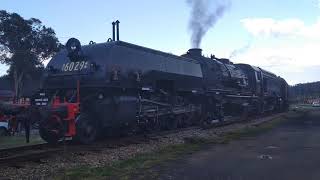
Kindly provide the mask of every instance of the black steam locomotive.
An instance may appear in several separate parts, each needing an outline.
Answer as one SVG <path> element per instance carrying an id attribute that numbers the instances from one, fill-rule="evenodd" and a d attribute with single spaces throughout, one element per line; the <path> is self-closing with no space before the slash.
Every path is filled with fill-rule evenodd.
<path id="1" fill-rule="evenodd" d="M 185 127 L 195 124 L 203 126 L 213 126 L 245 119 L 249 115 L 257 115 L 267 112 L 278 112 L 285 111 L 288 107 L 288 86 L 285 80 L 260 68 L 245 64 L 234 64 L 227 59 L 220 59 L 213 56 L 209 58 L 202 56 L 202 49 L 191 49 L 184 55 L 178 56 L 147 48 L 113 39 L 106 43 L 97 44 L 92 42 L 88 45 L 82 47 L 77 39 L 72 38 L 67 42 L 66 47 L 54 57 L 47 66 L 47 73 L 41 91 L 34 100 L 35 105 L 49 107 L 50 114 L 42 120 L 40 127 L 40 134 L 44 140 L 53 143 L 65 137 L 72 137 L 83 143 L 89 143 L 102 136 L 127 134 Z"/>

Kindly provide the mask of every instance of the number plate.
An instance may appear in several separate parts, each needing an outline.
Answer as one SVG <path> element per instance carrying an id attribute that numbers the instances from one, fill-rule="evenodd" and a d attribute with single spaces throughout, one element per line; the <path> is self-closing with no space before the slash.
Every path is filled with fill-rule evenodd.
<path id="1" fill-rule="evenodd" d="M 71 62 L 65 63 L 62 65 L 62 69 L 61 70 L 66 72 L 69 71 L 69 72 L 72 71 L 80 71 L 88 68 L 88 63 L 89 65 L 88 61 L 79 61 L 77 62 Z"/>
<path id="2" fill-rule="evenodd" d="M 35 98 L 34 96 L 33 103 L 34 105 L 39 106 L 45 106 L 49 103 L 49 99 L 46 95 L 46 93 L 42 92 L 40 92 Z"/>

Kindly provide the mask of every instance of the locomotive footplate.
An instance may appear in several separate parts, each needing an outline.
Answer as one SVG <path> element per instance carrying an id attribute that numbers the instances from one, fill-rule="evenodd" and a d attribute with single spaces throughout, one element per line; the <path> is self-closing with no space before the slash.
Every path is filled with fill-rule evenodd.
<path id="1" fill-rule="evenodd" d="M 151 118 L 157 116 L 174 115 L 178 115 L 191 113 L 200 111 L 201 108 L 197 106 L 194 106 L 191 105 L 182 107 L 169 108 L 165 108 L 153 107 L 149 107 L 149 108 L 144 110 L 140 113 L 140 117 L 146 117 Z"/>

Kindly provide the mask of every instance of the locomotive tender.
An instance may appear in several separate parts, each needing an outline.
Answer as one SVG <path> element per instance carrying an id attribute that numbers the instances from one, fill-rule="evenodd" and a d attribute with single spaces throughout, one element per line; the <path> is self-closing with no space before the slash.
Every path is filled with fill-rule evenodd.
<path id="1" fill-rule="evenodd" d="M 204 126 L 217 125 L 243 119 L 252 114 L 260 114 L 266 112 L 278 112 L 286 110 L 288 106 L 288 86 L 285 80 L 260 68 L 245 64 L 234 64 L 227 59 L 220 59 L 213 56 L 209 58 L 202 56 L 201 49 L 191 49 L 184 55 L 178 56 L 147 48 L 114 39 L 110 42 L 81 46 L 77 39 L 72 38 L 66 43 L 66 48 L 60 51 L 47 65 L 47 72 L 40 93 L 34 100 L 35 105 L 47 107 L 48 115 L 42 121 L 40 125 L 40 136 L 48 142 L 54 143 L 66 137 L 72 137 L 83 143 L 89 143 L 100 137 L 108 135 L 116 135 L 176 128 L 189 126 L 195 124 Z"/>

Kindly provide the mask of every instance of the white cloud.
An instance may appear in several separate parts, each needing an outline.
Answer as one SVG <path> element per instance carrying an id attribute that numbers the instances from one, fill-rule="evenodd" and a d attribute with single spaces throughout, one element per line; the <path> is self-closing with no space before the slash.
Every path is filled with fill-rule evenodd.
<path id="1" fill-rule="evenodd" d="M 244 53 L 238 56 L 237 59 L 242 59 L 242 61 L 248 61 L 254 64 L 263 66 L 282 65 L 292 65 L 300 67 L 320 65 L 319 54 L 320 48 L 320 44 L 303 44 L 300 46 L 294 47 L 290 47 L 290 42 L 287 46 L 279 46 L 275 45 L 274 47 L 254 47 L 249 49 Z"/>
<path id="2" fill-rule="evenodd" d="M 253 42 L 250 48 L 233 59 L 236 62 L 246 63 L 258 66 L 266 69 L 284 77 L 291 84 L 302 82 L 314 81 L 315 79 L 320 80 L 320 72 L 312 77 L 307 75 L 308 73 L 308 69 L 315 67 L 320 67 L 320 60 L 319 56 L 320 52 L 320 19 L 307 26 L 303 20 L 294 18 L 282 20 L 277 20 L 270 18 L 247 18 L 247 19 L 240 20 L 244 27 L 253 37 Z"/>
<path id="3" fill-rule="evenodd" d="M 274 47 L 263 47 L 259 46 L 250 48 L 245 52 L 235 58 L 234 61 L 238 63 L 245 63 L 261 67 L 285 78 L 290 84 L 294 84 L 302 82 L 308 82 L 316 80 L 320 80 L 320 72 L 314 77 L 307 76 L 308 72 L 307 71 L 311 68 L 320 66 L 319 53 L 320 48 L 320 44 L 312 43 L 301 44 L 300 46 L 294 47 L 290 47 L 290 43 L 286 46 L 280 46 L 274 45 Z M 299 78 L 294 74 L 299 74 Z"/>
<path id="4" fill-rule="evenodd" d="M 243 25 L 248 31 L 249 32 L 255 36 L 265 36 L 270 37 L 268 36 L 279 37 L 290 37 L 315 38 L 320 39 L 320 19 L 318 19 L 315 23 L 310 25 L 306 25 L 302 20 L 294 18 L 281 20 L 277 20 L 270 18 L 247 18 L 240 21 Z"/>

